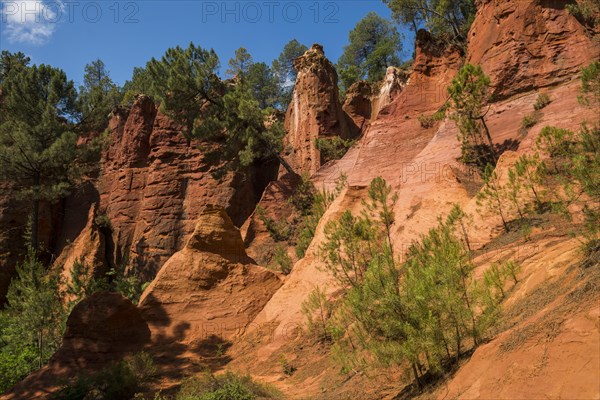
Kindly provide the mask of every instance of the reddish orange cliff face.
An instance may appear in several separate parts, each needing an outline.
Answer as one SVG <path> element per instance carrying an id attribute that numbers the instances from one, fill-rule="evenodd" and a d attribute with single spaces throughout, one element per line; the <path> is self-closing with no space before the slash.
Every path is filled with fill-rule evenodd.
<path id="1" fill-rule="evenodd" d="M 360 130 L 341 108 L 338 87 L 338 76 L 334 66 L 325 56 L 323 49 L 320 45 L 314 45 L 310 50 L 293 62 L 298 74 L 292 100 L 287 112 L 285 122 L 285 128 L 287 132 L 284 142 L 286 155 L 284 155 L 296 173 L 313 175 L 322 164 L 320 153 L 316 146 L 315 139 L 322 138 L 329 138 L 337 136 L 347 139 L 358 136 Z"/>
<path id="2" fill-rule="evenodd" d="M 478 3 L 477 15 L 468 35 L 468 52 L 467 61 L 475 65 L 480 65 L 492 80 L 497 98 L 502 98 L 571 80 L 581 68 L 600 55 L 597 45 L 586 30 L 565 8 L 566 1 L 505 1 L 483 0 Z"/>
<path id="3" fill-rule="evenodd" d="M 110 139 L 98 184 L 100 195 L 99 213 L 107 216 L 112 226 L 112 240 L 114 244 L 113 263 L 124 263 L 144 276 L 147 280 L 152 278 L 168 258 L 183 246 L 194 229 L 196 220 L 207 203 L 222 204 L 238 227 L 253 210 L 256 196 L 253 185 L 253 177 L 250 171 L 226 174 L 223 178 L 216 179 L 213 174 L 218 166 L 206 160 L 199 143 L 187 141 L 179 129 L 171 120 L 160 113 L 149 97 L 139 97 L 127 116 L 117 113 L 110 122 Z"/>

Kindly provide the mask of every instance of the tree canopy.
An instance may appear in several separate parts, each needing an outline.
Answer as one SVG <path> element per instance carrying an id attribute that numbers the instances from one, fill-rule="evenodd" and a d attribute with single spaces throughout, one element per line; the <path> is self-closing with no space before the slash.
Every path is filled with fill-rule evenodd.
<path id="1" fill-rule="evenodd" d="M 218 151 L 219 159 L 231 168 L 250 165 L 254 160 L 267 156 L 278 158 L 285 167 L 291 170 L 279 154 L 284 131 L 279 121 L 269 121 L 271 98 L 274 94 L 274 78 L 268 66 L 263 63 L 254 64 L 250 55 L 245 49 L 241 48 L 236 51 L 236 56 L 230 62 L 230 74 L 235 75 L 236 79 L 226 82 L 221 81 L 218 76 L 219 60 L 214 50 L 206 50 L 191 43 L 187 49 L 179 47 L 169 49 L 160 61 L 153 59 L 147 64 L 146 73 L 151 83 L 151 93 L 161 104 L 161 110 L 184 126 L 187 139 L 196 138 L 206 142 L 220 143 L 224 146 Z"/>
<path id="2" fill-rule="evenodd" d="M 14 73 L 10 73 L 3 83 L 2 113 L 5 117 L 0 126 L 0 179 L 15 184 L 15 189 L 10 192 L 33 203 L 31 215 L 32 227 L 31 246 L 37 250 L 37 224 L 40 200 L 54 201 L 65 195 L 78 177 L 78 168 L 75 162 L 77 155 L 77 137 L 73 130 L 73 123 L 76 119 L 76 92 L 72 81 L 68 81 L 63 70 L 43 65 L 16 69 Z"/>
<path id="3" fill-rule="evenodd" d="M 472 0 L 383 0 L 392 11 L 394 18 L 401 23 L 409 25 L 415 32 L 420 28 L 425 28 L 437 37 L 449 37 L 457 41 L 462 42 L 466 41 L 468 31 L 473 20 L 476 11 L 475 2 Z"/>
<path id="4" fill-rule="evenodd" d="M 466 63 L 461 69 L 448 88 L 451 105 L 455 112 L 453 118 L 457 123 L 460 133 L 459 138 L 462 145 L 462 157 L 464 162 L 477 164 L 483 169 L 489 161 L 495 165 L 497 158 L 492 139 L 485 118 L 491 96 L 490 87 L 490 80 L 480 66 L 474 66 Z"/>
<path id="5" fill-rule="evenodd" d="M 283 50 L 277 59 L 272 62 L 272 70 L 278 81 L 280 89 L 280 92 L 278 102 L 281 108 L 285 108 L 291 103 L 293 90 L 297 77 L 297 72 L 294 67 L 293 63 L 295 59 L 303 55 L 308 49 L 304 44 L 301 44 L 298 40 L 294 39 L 285 45 Z"/>
<path id="6" fill-rule="evenodd" d="M 21 52 L 13 53 L 6 50 L 3 50 L 0 55 L 0 86 L 8 76 L 15 73 L 17 69 L 28 66 L 31 59 Z"/>
<path id="7" fill-rule="evenodd" d="M 400 60 L 398 55 L 402 48 L 401 37 L 393 23 L 381 17 L 374 12 L 370 12 L 363 18 L 349 34 L 349 44 L 344 48 L 344 52 L 337 63 L 341 81 L 345 89 L 349 88 L 356 81 L 366 79 L 372 82 L 377 82 L 384 78 L 387 67 L 400 64 Z"/>
<path id="8" fill-rule="evenodd" d="M 78 105 L 81 113 L 81 123 L 84 131 L 99 131 L 105 128 L 108 121 L 108 116 L 113 108 L 119 104 L 122 96 L 119 87 L 113 82 L 103 61 L 98 58 L 85 66 L 84 83 L 79 89 Z"/>

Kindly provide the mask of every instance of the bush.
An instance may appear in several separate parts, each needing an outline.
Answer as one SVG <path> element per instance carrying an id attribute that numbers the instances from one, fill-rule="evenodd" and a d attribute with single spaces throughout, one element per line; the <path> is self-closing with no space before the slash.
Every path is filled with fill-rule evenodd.
<path id="1" fill-rule="evenodd" d="M 109 217 L 107 215 L 103 214 L 95 217 L 94 222 L 100 229 L 112 230 L 112 224 Z"/>
<path id="2" fill-rule="evenodd" d="M 316 190 L 310 178 L 307 174 L 303 174 L 289 201 L 300 214 L 304 216 L 309 215 L 311 210 L 311 207 L 314 201 L 315 195 Z"/>
<path id="3" fill-rule="evenodd" d="M 328 299 L 324 290 L 317 286 L 309 295 L 307 299 L 302 304 L 302 311 L 307 320 L 307 324 L 308 332 L 316 337 L 320 341 L 330 341 L 332 338 L 330 330 L 331 330 L 331 324 L 330 320 L 333 312 L 333 303 Z"/>
<path id="4" fill-rule="evenodd" d="M 259 219 L 265 226 L 265 227 L 274 241 L 278 242 L 282 242 L 287 240 L 292 236 L 292 231 L 288 223 L 284 220 L 280 221 L 276 221 L 268 216 L 267 216 L 265 211 L 263 207 L 258 206 L 256 210 Z"/>
<path id="5" fill-rule="evenodd" d="M 337 136 L 330 138 L 319 138 L 315 139 L 315 144 L 319 152 L 320 150 L 322 163 L 325 163 L 329 161 L 341 159 L 355 142 L 354 140 L 345 140 Z"/>
<path id="6" fill-rule="evenodd" d="M 243 400 L 266 399 L 276 399 L 281 398 L 281 394 L 275 389 L 269 386 L 255 382 L 250 376 L 245 376 L 237 375 L 231 372 L 227 372 L 222 375 L 215 375 L 207 373 L 184 381 L 180 390 L 176 397 L 176 400 Z"/>
<path id="7" fill-rule="evenodd" d="M 279 362 L 282 368 L 282 371 L 284 375 L 289 377 L 293 375 L 297 368 L 292 365 L 287 359 L 284 355 L 281 355 Z"/>
<path id="8" fill-rule="evenodd" d="M 540 117 L 537 113 L 533 113 L 527 115 L 523 117 L 521 124 L 522 129 L 528 130 L 534 126 L 539 122 L 540 118 Z"/>
<path id="9" fill-rule="evenodd" d="M 61 344 L 68 310 L 61 297 L 60 288 L 62 284 L 61 276 L 54 271 L 48 272 L 34 250 L 30 248 L 24 261 L 16 267 L 16 275 L 11 282 L 7 294 L 7 303 L 4 309 L 0 311 L 0 393 L 7 390 L 23 378 L 32 372 L 43 367 Z"/>
<path id="10" fill-rule="evenodd" d="M 432 128 L 435 124 L 436 121 L 433 116 L 428 116 L 423 114 L 418 117 L 418 119 L 422 128 L 427 129 Z"/>
<path id="11" fill-rule="evenodd" d="M 551 103 L 552 100 L 550 98 L 548 94 L 544 93 L 540 93 L 537 98 L 536 102 L 534 104 L 534 110 L 538 111 L 544 108 Z"/>
<path id="12" fill-rule="evenodd" d="M 289 255 L 286 248 L 278 245 L 275 249 L 274 257 L 275 263 L 279 266 L 279 270 L 284 274 L 287 275 L 292 271 L 293 264 L 292 260 Z"/>
<path id="13" fill-rule="evenodd" d="M 50 398 L 54 400 L 82 400 L 91 398 L 95 399 L 112 400 L 129 400 L 138 392 L 144 389 L 146 384 L 155 376 L 157 371 L 149 355 L 145 353 L 138 353 L 129 359 L 123 360 L 105 368 L 96 374 L 88 375 L 81 375 L 72 383 L 65 386 Z"/>
<path id="14" fill-rule="evenodd" d="M 581 89 L 582 94 L 578 101 L 584 105 L 591 106 L 600 102 L 600 61 L 594 61 L 589 66 L 582 69 L 581 84 L 582 84 Z"/>

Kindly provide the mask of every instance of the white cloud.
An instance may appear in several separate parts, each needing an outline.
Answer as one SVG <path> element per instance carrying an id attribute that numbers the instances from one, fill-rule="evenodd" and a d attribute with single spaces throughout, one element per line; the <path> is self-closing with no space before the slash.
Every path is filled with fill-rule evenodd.
<path id="1" fill-rule="evenodd" d="M 64 4 L 60 1 L 26 0 L 1 0 L 1 16 L 5 34 L 9 41 L 13 42 L 40 45 L 45 43 L 50 39 L 54 32 L 64 10 Z"/>

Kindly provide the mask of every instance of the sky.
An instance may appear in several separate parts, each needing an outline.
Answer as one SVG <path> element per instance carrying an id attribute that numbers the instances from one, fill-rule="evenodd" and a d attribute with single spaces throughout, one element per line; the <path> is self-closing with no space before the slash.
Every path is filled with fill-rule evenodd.
<path id="1" fill-rule="evenodd" d="M 314 43 L 323 44 L 327 57 L 336 62 L 348 40 L 348 33 L 368 12 L 373 11 L 386 18 L 391 18 L 390 11 L 381 0 L 303 1 L 271 0 L 213 1 L 199 0 L 175 1 L 157 0 L 121 1 L 47 0 L 0 0 L 0 50 L 21 51 L 30 57 L 34 65 L 43 63 L 62 68 L 77 85 L 81 83 L 85 64 L 98 58 L 104 61 L 114 81 L 122 85 L 130 77 L 135 66 L 144 66 L 152 57 L 160 58 L 168 48 L 178 45 L 185 47 L 191 41 L 205 48 L 214 48 L 220 58 L 223 71 L 237 48 L 245 46 L 256 61 L 270 62 L 280 54 L 286 42 L 295 38 L 309 47 Z M 410 58 L 414 35 L 399 28 L 405 36 L 403 59 Z"/>

